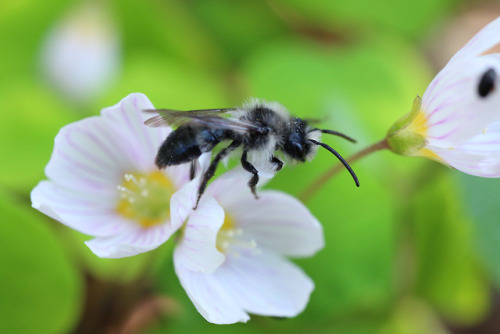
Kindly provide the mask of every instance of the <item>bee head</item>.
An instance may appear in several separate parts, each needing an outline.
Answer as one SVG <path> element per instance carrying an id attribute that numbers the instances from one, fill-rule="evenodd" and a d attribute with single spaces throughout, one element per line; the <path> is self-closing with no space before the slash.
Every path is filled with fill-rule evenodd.
<path id="1" fill-rule="evenodd" d="M 337 157 L 350 173 L 359 188 L 359 182 L 357 176 L 347 162 L 338 152 L 328 145 L 319 141 L 322 132 L 323 133 L 339 136 L 352 142 L 355 142 L 355 140 L 339 132 L 331 130 L 314 128 L 310 128 L 304 120 L 297 118 L 293 118 L 291 122 L 290 130 L 285 139 L 283 145 L 283 153 L 293 159 L 303 162 L 312 158 L 315 154 L 318 146 L 323 147 Z"/>
<path id="2" fill-rule="evenodd" d="M 283 145 L 283 153 L 293 159 L 303 162 L 310 159 L 315 154 L 316 150 L 316 145 L 314 145 L 309 141 L 312 139 L 319 140 L 320 132 L 315 131 L 311 132 L 307 124 L 307 122 L 299 118 L 293 118 L 291 122 L 290 130 L 285 139 Z"/>

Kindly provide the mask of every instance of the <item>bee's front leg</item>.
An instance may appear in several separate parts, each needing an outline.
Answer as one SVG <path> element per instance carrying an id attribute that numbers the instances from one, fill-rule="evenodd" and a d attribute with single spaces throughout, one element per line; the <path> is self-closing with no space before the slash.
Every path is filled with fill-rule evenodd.
<path id="1" fill-rule="evenodd" d="M 276 165 L 276 171 L 280 171 L 281 170 L 283 166 L 283 162 L 274 156 L 272 156 L 270 161 L 272 161 L 270 162 Z"/>

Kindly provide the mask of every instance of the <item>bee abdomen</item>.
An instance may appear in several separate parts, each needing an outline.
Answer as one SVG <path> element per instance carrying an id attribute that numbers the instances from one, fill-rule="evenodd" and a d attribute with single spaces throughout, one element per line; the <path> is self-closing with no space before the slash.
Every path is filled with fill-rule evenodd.
<path id="1" fill-rule="evenodd" d="M 198 158 L 202 153 L 210 151 L 223 139 L 225 135 L 224 131 L 210 128 L 194 128 L 190 126 L 181 126 L 170 134 L 163 143 L 159 149 L 155 162 L 159 168 L 163 168 L 174 165 L 190 162 Z"/>

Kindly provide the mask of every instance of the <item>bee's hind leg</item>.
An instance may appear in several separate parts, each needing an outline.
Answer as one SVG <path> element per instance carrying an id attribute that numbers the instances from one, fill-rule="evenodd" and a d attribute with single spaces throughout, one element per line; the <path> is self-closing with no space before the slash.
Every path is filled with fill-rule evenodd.
<path id="1" fill-rule="evenodd" d="M 242 144 L 240 140 L 234 140 L 230 145 L 220 151 L 211 162 L 207 170 L 204 174 L 202 180 L 198 189 L 198 195 L 196 203 L 193 209 L 196 210 L 201 197 L 203 194 L 209 181 L 213 176 L 215 172 L 219 162 L 230 153 Z"/>
<path id="2" fill-rule="evenodd" d="M 248 186 L 249 186 L 256 199 L 258 199 L 258 197 L 256 191 L 256 186 L 259 180 L 259 177 L 257 169 L 247 160 L 247 152 L 248 151 L 244 150 L 241 159 L 241 163 L 244 169 L 253 174 L 253 175 L 249 182 L 248 181 Z"/>

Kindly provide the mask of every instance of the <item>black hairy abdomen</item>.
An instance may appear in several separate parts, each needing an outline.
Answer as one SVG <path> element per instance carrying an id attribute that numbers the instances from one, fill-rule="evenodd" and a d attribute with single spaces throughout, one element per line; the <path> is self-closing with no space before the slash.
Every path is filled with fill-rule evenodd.
<path id="1" fill-rule="evenodd" d="M 160 168 L 164 168 L 168 166 L 176 165 L 189 162 L 198 158 L 202 153 L 210 151 L 222 140 L 226 139 L 226 134 L 224 130 L 217 129 L 187 126 L 182 126 L 170 133 L 159 149 L 156 159 L 156 165 Z"/>

